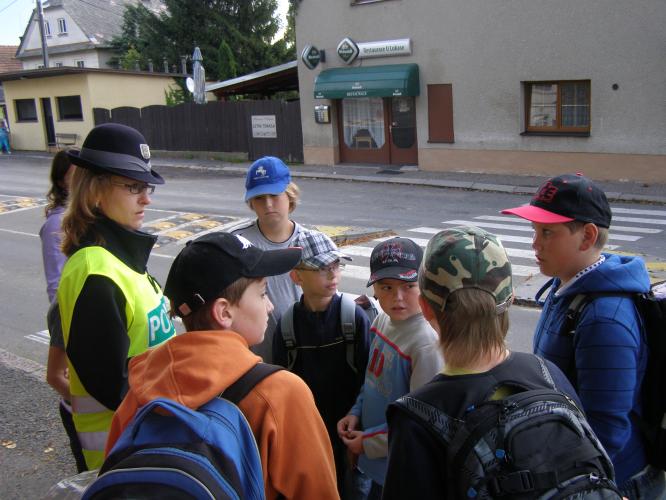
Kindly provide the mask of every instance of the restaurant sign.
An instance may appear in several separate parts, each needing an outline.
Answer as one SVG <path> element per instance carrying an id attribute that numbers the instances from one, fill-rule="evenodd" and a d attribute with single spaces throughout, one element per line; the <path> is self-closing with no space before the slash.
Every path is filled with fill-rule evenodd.
<path id="1" fill-rule="evenodd" d="M 362 42 L 357 44 L 359 52 L 358 54 L 358 58 L 367 58 L 409 55 L 412 53 L 411 48 L 411 40 L 407 38 L 408 39 L 403 39 L 369 42 Z"/>

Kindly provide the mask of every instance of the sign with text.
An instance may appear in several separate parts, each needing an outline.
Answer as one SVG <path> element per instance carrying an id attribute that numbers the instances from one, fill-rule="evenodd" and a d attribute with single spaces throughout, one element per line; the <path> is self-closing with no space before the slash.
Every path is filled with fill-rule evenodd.
<path id="1" fill-rule="evenodd" d="M 254 138 L 277 138 L 276 115 L 251 115 L 252 137 Z"/>
<path id="2" fill-rule="evenodd" d="M 354 41 L 349 38 L 344 38 L 339 44 L 337 48 L 337 53 L 340 58 L 347 64 L 351 64 L 357 56 L 359 52 L 358 47 Z"/>
<path id="3" fill-rule="evenodd" d="M 303 62 L 308 68 L 312 70 L 320 63 L 321 59 L 321 53 L 316 47 L 311 45 L 307 45 L 303 50 L 301 56 Z"/>
<path id="4" fill-rule="evenodd" d="M 411 54 L 411 39 L 396 39 L 398 40 L 393 40 L 369 42 L 363 42 L 357 43 L 358 51 L 358 58 L 364 58 L 409 55 Z"/>

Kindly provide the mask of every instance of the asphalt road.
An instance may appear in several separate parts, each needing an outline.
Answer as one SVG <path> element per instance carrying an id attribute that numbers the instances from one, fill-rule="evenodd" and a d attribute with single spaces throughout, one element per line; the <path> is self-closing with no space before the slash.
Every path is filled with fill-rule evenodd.
<path id="1" fill-rule="evenodd" d="M 2 287 L 0 306 L 0 371 L 3 401 L 0 411 L 0 498 L 37 498 L 57 479 L 75 473 L 57 413 L 57 397 L 37 375 L 27 375 L 24 363 L 10 360 L 30 360 L 44 366 L 47 352 L 44 315 L 47 305 L 38 233 L 43 220 L 43 199 L 47 186 L 49 162 L 46 158 L 0 157 L 0 280 Z M 298 181 L 302 191 L 302 201 L 293 218 L 303 224 L 323 226 L 330 232 L 390 230 L 394 233 L 425 241 L 435 232 L 453 224 L 470 221 L 503 235 L 505 246 L 510 247 L 516 282 L 526 293 L 543 281 L 530 254 L 530 227 L 495 220 L 500 209 L 527 202 L 524 196 L 377 183 L 302 179 Z M 159 235 L 158 246 L 153 252 L 149 265 L 152 274 L 163 284 L 170 265 L 186 239 L 206 231 L 219 230 L 231 223 L 253 215 L 243 202 L 244 180 L 241 176 L 176 168 L 160 169 L 168 183 L 156 191 L 146 219 L 146 228 Z M 666 256 L 666 242 L 662 230 L 666 221 L 664 208 L 624 203 L 613 207 L 622 210 L 656 212 L 632 216 L 657 222 L 625 222 L 621 225 L 640 232 L 623 231 L 624 239 L 613 241 L 619 251 L 644 255 L 651 262 L 663 264 Z M 340 282 L 341 291 L 353 293 L 370 293 L 365 287 L 369 254 L 376 241 L 370 237 L 345 248 L 355 258 Z M 530 308 L 512 307 L 509 345 L 513 350 L 529 351 L 538 311 Z"/>

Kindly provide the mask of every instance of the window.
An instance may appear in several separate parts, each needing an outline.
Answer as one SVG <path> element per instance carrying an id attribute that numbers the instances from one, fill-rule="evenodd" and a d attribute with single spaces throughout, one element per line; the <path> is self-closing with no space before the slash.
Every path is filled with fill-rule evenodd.
<path id="1" fill-rule="evenodd" d="M 67 33 L 67 29 L 66 22 L 64 18 L 60 18 L 57 20 L 58 24 L 58 28 L 59 34 L 65 34 Z"/>
<path id="2" fill-rule="evenodd" d="M 589 134 L 590 128 L 590 81 L 585 79 L 580 81 L 566 81 L 525 83 L 526 111 L 526 132 L 552 133 L 582 133 Z"/>
<path id="3" fill-rule="evenodd" d="M 343 128 L 344 132 L 344 141 L 347 147 L 353 149 L 378 149 L 384 146 L 385 139 L 384 111 L 382 98 L 351 98 L 353 99 L 342 99 Z"/>
<path id="4" fill-rule="evenodd" d="M 76 66 L 79 68 L 84 68 L 85 66 L 85 62 L 82 60 L 78 60 L 80 61 L 76 61 Z"/>
<path id="5" fill-rule="evenodd" d="M 55 67 L 63 67 L 63 63 L 61 62 L 55 62 Z"/>
<path id="6" fill-rule="evenodd" d="M 43 25 L 44 27 L 44 35 L 47 36 L 51 36 L 50 26 L 48 21 L 44 21 Z"/>
<path id="7" fill-rule="evenodd" d="M 15 105 L 17 120 L 19 122 L 37 122 L 37 112 L 35 103 L 34 99 L 18 99 L 14 101 Z"/>
<path id="8" fill-rule="evenodd" d="M 429 143 L 454 143 L 453 114 L 452 89 L 452 84 L 427 84 L 428 100 L 428 117 Z"/>
<path id="9" fill-rule="evenodd" d="M 60 120 L 83 120 L 82 110 L 80 96 L 76 95 L 77 96 L 66 96 L 56 97 L 59 119 Z"/>

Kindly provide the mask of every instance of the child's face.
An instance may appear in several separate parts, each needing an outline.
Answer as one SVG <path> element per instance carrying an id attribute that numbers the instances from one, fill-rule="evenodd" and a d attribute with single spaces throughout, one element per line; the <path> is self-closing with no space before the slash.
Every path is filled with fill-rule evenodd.
<path id="1" fill-rule="evenodd" d="M 379 302 L 382 309 L 394 321 L 398 321 L 407 319 L 421 312 L 418 300 L 420 292 L 417 282 L 408 282 L 396 279 L 387 279 L 378 280 L 373 285 L 375 296 Z"/>
<path id="2" fill-rule="evenodd" d="M 566 282 L 585 266 L 581 249 L 584 237 L 584 231 L 580 230 L 573 232 L 564 224 L 545 224 L 533 222 L 534 233 L 532 246 L 535 252 L 536 259 L 542 274 L 552 277 L 557 277 Z"/>
<path id="3" fill-rule="evenodd" d="M 229 307 L 232 314 L 232 321 L 230 329 L 238 333 L 244 337 L 250 346 L 256 345 L 263 341 L 265 331 L 267 326 L 269 314 L 273 311 L 273 305 L 268 298 L 266 291 L 266 278 L 254 281 L 246 288 L 238 303 Z"/>
<path id="4" fill-rule="evenodd" d="M 255 197 L 250 200 L 250 206 L 257 216 L 260 224 L 269 225 L 278 225 L 289 221 L 289 198 L 286 192 L 276 195 L 263 195 Z"/>
<path id="5" fill-rule="evenodd" d="M 339 261 L 317 270 L 294 269 L 296 284 L 300 285 L 305 296 L 311 298 L 328 298 L 333 296 L 337 291 L 341 274 L 340 262 Z"/>

